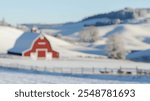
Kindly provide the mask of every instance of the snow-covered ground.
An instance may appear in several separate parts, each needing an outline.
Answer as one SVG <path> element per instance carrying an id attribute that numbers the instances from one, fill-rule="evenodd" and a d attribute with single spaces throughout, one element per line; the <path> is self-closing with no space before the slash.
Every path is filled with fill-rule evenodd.
<path id="1" fill-rule="evenodd" d="M 73 43 L 54 37 L 48 34 L 45 34 L 45 35 L 49 41 L 50 41 L 53 48 L 59 52 L 61 57 L 106 57 L 106 42 L 107 38 L 111 35 L 118 34 L 122 35 L 124 40 L 125 40 L 125 46 L 124 46 L 127 51 L 134 51 L 138 50 L 138 51 L 150 49 L 150 33 L 149 35 L 150 30 L 149 28 L 150 24 L 149 23 L 141 24 L 129 24 L 113 25 L 109 26 L 97 27 L 97 29 L 99 33 L 99 37 L 100 37 L 98 41 L 93 43 L 87 44 L 80 43 L 80 42 L 76 40 L 80 40 L 79 35 L 80 27 L 82 26 L 83 28 L 84 23 L 82 21 L 82 24 L 77 23 L 61 25 L 56 28 L 47 30 L 50 31 L 50 33 L 60 31 L 62 32 L 64 31 L 68 31 L 65 33 L 70 33 L 66 35 L 62 33 L 63 35 L 61 36 L 66 38 L 66 37 L 77 42 Z M 22 31 L 18 30 L 14 28 L 4 27 L 0 27 L 0 46 L 2 46 L 0 49 L 0 53 L 7 53 L 7 51 L 11 48 L 12 48 L 16 41 L 19 36 L 22 35 Z M 67 30 L 72 30 L 76 29 L 77 28 L 79 30 L 75 31 L 77 32 L 71 33 Z M 69 26 L 69 28 L 67 27 L 65 26 Z M 75 37 L 75 41 L 74 39 Z"/>
<path id="2" fill-rule="evenodd" d="M 107 68 L 108 72 L 110 70 L 116 70 L 121 68 L 126 71 L 130 71 L 135 73 L 137 68 L 143 70 L 150 71 L 150 64 L 143 63 L 139 63 L 128 61 L 115 60 L 101 59 L 74 59 L 54 60 L 48 61 L 40 60 L 36 61 L 29 59 L 17 59 L 9 58 L 11 59 L 5 58 L 0 58 L 0 65 L 4 67 L 0 67 L 0 83 L 62 83 L 60 84 L 69 83 L 95 83 L 93 84 L 99 83 L 97 84 L 104 83 L 110 83 L 108 84 L 117 83 L 150 83 L 150 79 L 149 78 L 150 76 L 138 75 L 137 74 L 133 75 L 128 74 L 130 75 L 106 74 L 99 74 L 102 69 L 103 71 Z M 94 67 L 94 71 L 93 73 L 93 69 Z"/>
<path id="3" fill-rule="evenodd" d="M 58 38 L 56 38 L 50 35 L 45 34 L 45 35 L 50 42 L 54 50 L 58 51 L 60 53 L 60 57 L 80 57 L 78 56 L 83 57 L 81 56 L 85 57 L 89 56 L 91 57 L 95 57 L 96 55 L 91 54 L 87 54 L 83 52 L 76 51 L 74 50 L 79 49 L 87 50 L 90 48 L 84 47 L 70 43 L 64 40 L 62 40 Z M 1 48 L 0 49 L 0 53 L 7 53 L 9 49 L 13 48 L 13 45 L 14 47 L 16 41 L 23 33 L 23 31 L 13 28 L 9 27 L 0 26 L 0 44 Z"/>
<path id="4" fill-rule="evenodd" d="M 130 24 L 122 24 L 106 26 L 97 27 L 99 39 L 98 41 L 93 43 L 87 44 L 84 45 L 84 44 L 79 42 L 80 38 L 79 32 L 84 28 L 84 24 L 93 23 L 93 21 L 87 21 L 85 22 L 80 22 L 76 23 L 66 24 L 60 26 L 50 27 L 52 28 L 48 30 L 56 30 L 60 32 L 61 32 L 62 36 L 61 37 L 65 39 L 69 39 L 76 43 L 79 46 L 83 46 L 81 45 L 88 46 L 86 47 L 86 48 L 76 47 L 75 46 L 77 45 L 72 45 L 70 48 L 70 50 L 75 50 L 80 53 L 87 53 L 99 55 L 105 55 L 106 40 L 107 40 L 110 35 L 114 35 L 118 34 L 122 36 L 122 37 L 125 41 L 125 46 L 124 46 L 126 50 L 130 52 L 131 51 L 137 50 L 138 51 L 150 49 L 150 28 L 149 30 L 150 23 L 146 23 Z M 95 19 L 94 22 L 99 21 Z M 87 48 L 88 47 L 89 48 L 87 49 L 85 49 Z M 98 51 L 99 49 L 99 53 Z"/>
<path id="5" fill-rule="evenodd" d="M 145 50 L 150 48 L 150 33 L 149 35 L 150 30 L 149 28 L 150 24 L 142 24 L 132 25 L 125 24 L 121 25 L 117 25 L 98 27 L 100 40 L 94 43 L 88 44 L 81 43 L 79 42 L 71 43 L 67 41 L 54 37 L 48 34 L 44 34 L 50 42 L 53 48 L 60 53 L 60 59 L 56 60 L 34 60 L 26 58 L 22 58 L 11 56 L 6 55 L 8 50 L 13 47 L 18 37 L 22 35 L 23 31 L 14 28 L 6 27 L 0 27 L 0 67 L 5 67 L 0 69 L 0 83 L 150 83 L 149 76 L 143 76 L 137 77 L 137 75 L 124 76 L 116 75 L 99 75 L 99 70 L 103 70 L 106 68 L 112 70 L 114 70 L 122 68 L 128 70 L 133 70 L 140 69 L 150 71 L 150 64 L 148 63 L 133 62 L 128 60 L 115 60 L 107 59 L 105 54 L 106 40 L 109 35 L 118 34 L 123 35 L 126 42 L 126 50 Z M 56 32 L 61 31 L 67 34 L 63 36 L 72 39 L 75 37 L 75 39 L 79 38 L 79 32 L 83 26 L 83 23 L 75 23 L 72 25 L 65 25 L 59 26 L 59 28 L 52 31 L 52 32 Z M 88 69 L 92 71 L 94 67 L 98 71 L 94 74 L 89 73 L 88 75 L 83 73 L 75 73 L 74 71 L 68 72 L 71 74 L 65 74 L 64 70 L 67 71 L 74 69 L 74 70 L 78 71 L 78 69 Z M 49 73 L 45 73 L 44 71 L 46 67 L 46 70 L 55 68 L 57 73 L 52 73 L 52 71 L 45 71 Z M 38 72 L 32 70 L 36 70 L 35 67 L 40 71 Z M 61 73 L 56 69 L 60 69 Z M 143 52 L 139 55 L 146 53 Z M 147 54 L 150 52 L 148 50 Z"/>
<path id="6" fill-rule="evenodd" d="M 16 84 L 23 84 L 27 83 L 34 84 L 40 83 L 45 84 L 119 84 L 140 83 L 150 83 L 149 76 L 121 76 L 103 75 L 79 75 L 65 74 L 41 72 L 38 72 L 29 70 L 18 70 L 14 69 L 0 68 L 0 83 L 7 83 L 7 84 L 11 83 Z"/>
<path id="7" fill-rule="evenodd" d="M 122 60 L 100 59 L 94 59 L 82 58 L 66 59 L 50 60 L 37 60 L 18 58 L 19 59 L 15 58 L 0 58 L 0 65 L 3 66 L 10 66 L 14 67 L 21 66 L 29 67 L 29 68 L 33 66 L 42 67 L 40 68 L 44 67 L 43 68 L 45 67 L 50 68 L 109 68 L 113 69 L 123 67 L 121 68 L 126 68 L 137 69 L 135 68 L 144 69 L 150 69 L 150 64 L 148 63 L 133 62 L 129 61 Z"/>
<path id="8" fill-rule="evenodd" d="M 99 38 L 100 39 L 96 42 L 87 44 L 84 45 L 83 43 L 78 42 L 78 40 L 80 40 L 80 36 L 79 33 L 81 29 L 78 29 L 82 27 L 83 29 L 83 25 L 86 23 L 93 23 L 93 21 L 89 21 L 87 22 L 77 23 L 69 24 L 60 26 L 53 28 L 56 30 L 58 30 L 65 33 L 69 33 L 68 35 L 62 33 L 63 35 L 61 36 L 76 41 L 77 40 L 78 45 L 83 45 L 89 47 L 87 48 L 89 49 L 83 48 L 78 48 L 76 47 L 71 49 L 77 50 L 76 51 L 88 54 L 99 55 L 106 56 L 106 41 L 110 35 L 121 35 L 125 43 L 124 46 L 125 50 L 129 52 L 140 51 L 140 55 L 135 56 L 135 54 L 130 54 L 129 54 L 128 59 L 129 59 L 137 60 L 137 57 L 139 61 L 140 60 L 144 60 L 140 58 L 142 58 L 146 55 L 144 50 L 149 50 L 150 48 L 150 31 L 149 26 L 150 28 L 150 23 L 146 23 L 130 24 L 123 24 L 115 25 L 105 26 L 97 27 Z M 70 26 L 71 28 L 67 29 L 69 28 L 66 26 Z M 134 55 L 135 58 L 133 59 L 133 56 Z M 146 56 L 145 60 L 147 58 L 148 59 Z M 132 56 L 132 58 L 130 58 L 131 56 Z M 69 32 L 74 32 L 72 33 Z M 148 60 L 149 61 L 150 61 L 150 59 Z M 75 25 L 75 29 L 74 28 Z M 74 30 L 76 29 L 76 31 Z M 70 31 L 71 30 L 73 31 Z"/>

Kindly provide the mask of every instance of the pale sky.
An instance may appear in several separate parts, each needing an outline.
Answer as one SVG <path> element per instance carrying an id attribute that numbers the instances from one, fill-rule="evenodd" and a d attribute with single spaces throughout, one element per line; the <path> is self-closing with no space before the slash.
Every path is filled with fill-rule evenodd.
<path id="1" fill-rule="evenodd" d="M 78 21 L 84 18 L 85 17 L 101 13 L 111 12 L 110 11 L 122 9 L 126 7 L 139 8 L 150 8 L 150 0 L 0 0 L 0 19 L 5 18 L 6 20 L 7 21 L 11 23 L 46 23 L 60 23 L 72 21 Z"/>

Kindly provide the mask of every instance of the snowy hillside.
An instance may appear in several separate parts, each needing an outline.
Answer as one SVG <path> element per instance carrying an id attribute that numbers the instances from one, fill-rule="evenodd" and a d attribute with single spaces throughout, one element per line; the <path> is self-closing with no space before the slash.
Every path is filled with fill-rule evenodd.
<path id="1" fill-rule="evenodd" d="M 107 18 L 107 22 L 101 21 L 98 22 L 94 25 L 101 26 L 114 24 L 127 23 L 133 23 L 146 22 L 146 20 L 142 20 L 142 18 L 149 18 L 150 16 L 150 9 L 148 8 L 135 8 L 137 9 L 131 8 L 124 8 L 124 9 L 116 11 L 108 12 L 110 13 L 99 14 L 92 16 L 88 17 L 82 20 L 85 21 L 95 19 L 102 19 L 106 18 L 105 19 Z M 138 19 L 140 20 L 137 20 Z"/>
<path id="2" fill-rule="evenodd" d="M 104 37 L 108 37 L 112 35 L 117 35 L 115 34 L 120 35 L 122 36 L 124 41 L 125 41 L 126 46 L 125 46 L 127 50 L 141 50 L 148 49 L 150 48 L 150 44 L 143 41 L 145 40 L 145 39 L 150 37 L 150 35 L 149 30 L 144 30 L 149 27 L 149 24 L 145 25 L 141 24 L 142 25 L 120 25 L 118 26 L 113 30 L 107 33 L 106 34 Z M 143 27 L 144 25 L 145 27 L 145 28 Z"/>
<path id="3" fill-rule="evenodd" d="M 124 9 L 117 11 L 113 11 L 108 13 L 100 14 L 99 14 L 92 16 L 87 17 L 80 21 L 76 22 L 72 22 L 61 24 L 23 24 L 26 26 L 30 28 L 33 28 L 31 27 L 36 26 L 41 29 L 51 29 L 53 30 L 49 32 L 54 32 L 64 34 L 62 35 L 67 35 L 80 31 L 83 27 L 90 26 L 103 26 L 119 24 L 135 24 L 146 23 L 150 22 L 150 10 L 149 8 L 145 9 L 138 9 L 128 8 L 124 8 Z"/>
<path id="4" fill-rule="evenodd" d="M 68 57 L 66 58 L 73 57 L 82 57 L 82 56 L 84 57 L 91 56 L 95 57 L 95 55 L 83 53 L 84 52 L 75 51 L 75 49 L 79 49 L 82 48 L 84 50 L 88 49 L 88 48 L 75 45 L 60 39 L 54 37 L 48 34 L 43 33 L 47 38 L 50 42 L 53 48 L 59 52 L 60 53 L 60 57 Z M 5 53 L 14 46 L 16 41 L 23 33 L 23 31 L 13 28 L 9 27 L 0 27 L 0 46 L 1 46 L 0 50 L 0 54 Z"/>
<path id="5" fill-rule="evenodd" d="M 60 39 L 54 37 L 50 35 L 46 35 L 45 33 L 45 35 L 52 45 L 53 48 L 59 52 L 61 57 L 65 57 L 69 58 L 74 57 L 85 57 L 90 56 L 95 57 L 95 55 L 83 53 L 84 52 L 75 51 L 75 49 L 80 49 L 81 48 L 85 50 L 88 48 L 84 47 L 81 47 L 70 43 Z"/>
<path id="6" fill-rule="evenodd" d="M 45 35 L 51 43 L 53 48 L 61 53 L 61 57 L 79 57 L 84 56 L 82 57 L 89 56 L 106 56 L 106 42 L 109 37 L 109 36 L 119 34 L 117 35 L 121 35 L 125 41 L 125 47 L 126 51 L 130 52 L 133 51 L 137 51 L 150 49 L 150 28 L 149 30 L 150 23 L 148 22 L 132 24 L 118 24 L 106 26 L 98 26 L 97 25 L 96 30 L 98 30 L 98 34 L 99 40 L 95 41 L 97 42 L 89 43 L 84 43 L 80 42 L 80 31 L 85 28 L 85 25 L 93 24 L 97 22 L 97 21 L 101 21 L 108 22 L 108 19 L 105 18 L 101 19 L 90 19 L 72 23 L 59 24 L 55 25 L 38 25 L 36 26 L 40 28 L 42 32 L 46 33 L 46 35 Z M 130 22 L 135 21 L 144 20 L 148 18 L 150 16 L 146 15 L 145 17 L 139 17 L 135 19 L 133 19 L 127 20 Z M 50 35 L 54 35 L 55 36 L 56 34 L 61 35 L 60 38 L 57 38 Z M 19 37 L 16 35 L 11 37 L 11 38 L 15 37 L 15 38 Z M 10 49 L 10 47 L 8 44 L 7 47 L 5 46 L 5 52 L 8 45 Z M 9 42 L 12 43 L 15 41 L 13 39 L 13 42 Z M 63 40 L 66 39 L 67 39 L 67 41 Z M 4 50 L 0 50 L 4 52 Z M 32 27 L 32 25 L 29 26 Z M 73 41 L 72 42 L 72 43 L 69 42 Z M 1 42 L 2 43 L 5 41 Z M 12 47 L 13 43 L 11 46 Z"/>
<path id="7" fill-rule="evenodd" d="M 0 44 L 1 48 L 0 49 L 0 53 L 7 53 L 7 50 L 13 47 L 17 38 L 24 32 L 22 31 L 14 28 L 8 27 L 0 26 Z"/>
<path id="8" fill-rule="evenodd" d="M 97 27 L 99 39 L 98 41 L 91 43 L 90 42 L 87 46 L 91 48 L 99 50 L 99 52 L 97 54 L 105 54 L 106 44 L 106 40 L 110 37 L 108 36 L 117 35 L 121 35 L 122 37 L 122 41 L 123 39 L 125 43 L 125 47 L 126 51 L 137 51 L 150 49 L 150 28 L 149 30 L 150 23 L 145 23 L 147 24 L 123 24 L 107 26 Z M 78 37 L 78 41 L 80 37 L 79 33 L 75 33 L 67 37 L 73 37 L 75 36 L 76 41 Z M 101 50 L 101 53 L 100 52 Z"/>
<path id="9" fill-rule="evenodd" d="M 105 56 L 106 54 L 106 41 L 109 37 L 111 35 L 115 35 L 117 34 L 122 36 L 124 41 L 125 41 L 125 47 L 126 51 L 130 52 L 134 51 L 138 51 L 150 49 L 150 23 L 148 22 L 141 22 L 141 20 L 149 21 L 148 20 L 149 16 L 147 15 L 148 16 L 128 20 L 128 22 L 123 24 L 119 24 L 103 26 L 97 26 L 96 28 L 99 39 L 95 42 L 91 43 L 84 43 L 80 42 L 80 32 L 85 28 L 85 24 L 93 24 L 100 20 L 107 21 L 109 20 L 107 19 L 91 19 L 83 21 L 71 23 L 62 24 L 58 25 L 46 25 L 45 29 L 46 28 L 48 28 L 49 32 L 55 32 L 52 34 L 61 34 L 61 38 L 64 39 L 66 39 L 74 42 L 80 46 L 85 46 L 89 49 L 83 48 L 71 48 L 71 50 L 75 50 L 79 52 L 91 54 L 96 55 L 101 55 Z M 44 25 L 37 25 L 39 28 L 43 26 Z M 139 22 L 137 23 L 131 23 L 133 22 Z"/>

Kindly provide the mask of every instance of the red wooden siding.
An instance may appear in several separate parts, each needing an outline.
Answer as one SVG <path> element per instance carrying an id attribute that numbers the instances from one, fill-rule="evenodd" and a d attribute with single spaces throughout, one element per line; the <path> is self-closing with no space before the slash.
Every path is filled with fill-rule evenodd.
<path id="1" fill-rule="evenodd" d="M 33 44 L 31 49 L 23 53 L 25 54 L 22 55 L 26 56 L 30 56 L 32 52 L 36 52 L 37 50 L 41 50 L 43 51 L 38 51 L 38 57 L 45 57 L 46 56 L 46 52 L 42 50 L 46 50 L 47 52 L 51 52 L 52 54 L 52 58 L 59 58 L 59 53 L 53 50 L 49 41 L 44 37 L 42 40 L 42 38 L 38 38 Z"/>
<path id="2" fill-rule="evenodd" d="M 38 53 L 38 57 L 42 58 L 40 57 L 46 57 L 46 51 L 42 50 L 39 50 Z"/>

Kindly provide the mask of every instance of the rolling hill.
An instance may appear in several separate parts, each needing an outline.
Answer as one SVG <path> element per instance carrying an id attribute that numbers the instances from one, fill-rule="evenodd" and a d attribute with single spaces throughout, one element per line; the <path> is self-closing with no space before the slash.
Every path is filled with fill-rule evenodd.
<path id="1" fill-rule="evenodd" d="M 88 49 L 76 48 L 72 50 L 76 50 L 80 52 L 91 54 L 101 55 L 105 56 L 106 54 L 106 41 L 110 35 L 115 35 L 117 34 L 122 36 L 125 41 L 125 47 L 128 52 L 137 51 L 141 51 L 145 50 L 150 49 L 150 9 L 148 8 L 139 8 L 135 9 L 131 8 L 127 8 L 120 10 L 102 14 L 98 14 L 93 16 L 87 17 L 80 21 L 76 22 L 72 22 L 61 24 L 23 24 L 30 28 L 34 26 L 36 26 L 42 30 L 45 31 L 46 29 L 48 34 L 49 33 L 53 35 L 61 35 L 61 38 L 64 39 L 70 40 L 74 42 L 79 46 L 83 46 L 88 47 Z M 100 39 L 95 42 L 89 43 L 84 43 L 80 42 L 80 31 L 89 26 L 95 26 L 98 33 L 99 38 Z"/>
<path id="2" fill-rule="evenodd" d="M 75 51 L 75 49 L 79 49 L 81 48 L 87 50 L 85 49 L 89 49 L 88 48 L 80 46 L 74 45 L 76 44 L 72 44 L 68 42 L 67 42 L 64 40 L 54 37 L 50 35 L 42 33 L 47 37 L 47 38 L 50 42 L 52 46 L 56 51 L 57 49 L 60 54 L 60 57 L 68 57 L 66 58 L 73 57 L 79 57 L 84 56 L 82 57 L 93 56 L 95 57 L 95 55 L 83 53 L 84 52 Z M 20 30 L 15 28 L 3 26 L 0 26 L 0 46 L 1 46 L 0 50 L 0 54 L 6 54 L 8 50 L 12 48 L 15 44 L 16 40 L 23 34 L 23 31 Z M 23 45 L 22 46 L 23 48 Z"/>
<path id="3" fill-rule="evenodd" d="M 8 27 L 2 26 L 0 26 L 0 45 L 1 49 L 0 47 L 0 53 L 7 53 L 7 50 L 13 47 L 17 38 L 22 34 L 20 33 L 22 33 L 24 32 L 15 28 Z"/>

